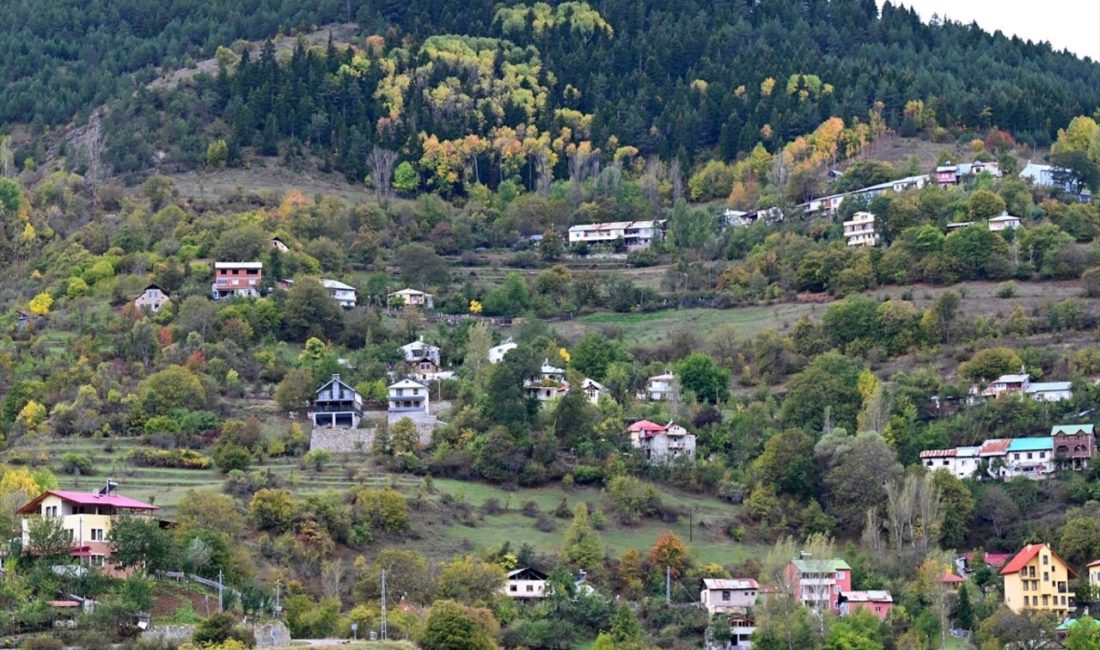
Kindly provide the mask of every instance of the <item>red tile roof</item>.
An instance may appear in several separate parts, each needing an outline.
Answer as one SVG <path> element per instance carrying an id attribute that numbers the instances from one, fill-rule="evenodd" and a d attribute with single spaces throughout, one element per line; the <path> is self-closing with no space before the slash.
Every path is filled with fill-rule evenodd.
<path id="1" fill-rule="evenodd" d="M 964 579 L 958 576 L 951 573 L 945 573 L 941 578 L 941 583 L 948 584 L 959 584 L 964 582 Z"/>
<path id="2" fill-rule="evenodd" d="M 104 505 L 121 509 L 146 510 L 154 510 L 158 507 L 126 497 L 113 495 L 100 495 L 92 493 L 71 491 L 50 490 L 44 493 L 19 509 L 18 514 L 34 514 L 42 500 L 49 496 L 56 496 L 65 501 L 79 505 Z"/>
<path id="3" fill-rule="evenodd" d="M 668 426 L 666 425 L 662 426 L 646 419 L 644 419 L 631 424 L 627 431 L 631 432 L 640 432 L 646 434 L 652 434 L 667 430 Z"/>
<path id="4" fill-rule="evenodd" d="M 1029 544 L 1016 554 L 1009 563 L 1005 565 L 1001 571 L 1001 575 L 1009 575 L 1017 573 L 1035 557 L 1039 552 L 1045 548 L 1057 559 L 1066 565 L 1070 577 L 1076 577 L 1076 573 L 1051 549 L 1045 544 Z"/>
<path id="5" fill-rule="evenodd" d="M 923 458 L 952 457 L 957 457 L 957 448 L 952 448 L 950 449 L 937 449 L 925 450 L 920 452 L 920 457 Z"/>
<path id="6" fill-rule="evenodd" d="M 991 439 L 985 441 L 981 446 L 979 450 L 979 456 L 994 455 L 1002 455 L 1006 454 L 1013 439 Z"/>

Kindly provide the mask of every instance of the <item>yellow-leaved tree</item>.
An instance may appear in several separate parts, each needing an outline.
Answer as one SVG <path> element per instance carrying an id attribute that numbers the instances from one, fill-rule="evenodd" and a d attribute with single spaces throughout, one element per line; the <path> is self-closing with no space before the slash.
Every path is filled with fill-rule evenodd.
<path id="1" fill-rule="evenodd" d="M 32 298 L 28 304 L 28 309 L 34 314 L 38 316 L 43 316 L 48 314 L 53 303 L 53 298 L 48 292 L 41 292 Z"/>

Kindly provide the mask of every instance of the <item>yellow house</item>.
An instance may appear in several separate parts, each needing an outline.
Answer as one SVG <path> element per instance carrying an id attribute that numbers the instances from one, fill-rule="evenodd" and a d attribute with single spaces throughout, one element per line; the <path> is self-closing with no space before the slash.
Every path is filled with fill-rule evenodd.
<path id="1" fill-rule="evenodd" d="M 1073 592 L 1069 583 L 1077 574 L 1046 544 L 1031 544 L 1019 551 L 1001 570 L 1004 582 L 1005 605 L 1017 614 L 1025 610 L 1051 612 L 1060 617 L 1067 616 L 1075 607 Z"/>
<path id="2" fill-rule="evenodd" d="M 68 531 L 73 543 L 72 555 L 80 559 L 82 564 L 112 569 L 109 559 L 111 553 L 108 537 L 113 524 L 121 515 L 148 517 L 158 507 L 126 497 L 115 495 L 106 490 L 101 490 L 106 493 L 89 493 L 70 491 L 47 491 L 25 505 L 17 511 L 22 517 L 22 539 L 25 547 L 30 543 L 30 521 L 36 517 L 59 518 L 63 529 Z"/>
<path id="3" fill-rule="evenodd" d="M 1100 588 L 1100 560 L 1095 560 L 1087 565 L 1089 585 L 1094 588 Z"/>

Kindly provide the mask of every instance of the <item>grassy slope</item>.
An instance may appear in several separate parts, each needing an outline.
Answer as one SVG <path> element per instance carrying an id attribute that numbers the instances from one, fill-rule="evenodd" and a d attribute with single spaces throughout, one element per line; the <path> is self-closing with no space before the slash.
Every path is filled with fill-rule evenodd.
<path id="1" fill-rule="evenodd" d="M 492 497 L 506 508 L 500 515 L 478 515 L 467 525 L 455 520 L 446 508 L 432 506 L 414 515 L 414 539 L 402 544 L 441 560 L 459 553 L 500 547 L 507 540 L 515 549 L 525 542 L 532 544 L 539 553 L 555 553 L 560 547 L 569 519 L 555 519 L 556 529 L 549 533 L 535 529 L 535 520 L 519 513 L 524 502 L 535 501 L 543 513 L 554 510 L 564 496 L 571 507 L 583 502 L 603 511 L 609 509 L 605 495 L 597 488 L 579 487 L 567 492 L 558 486 L 508 491 L 486 484 L 438 478 L 434 483 L 440 495 L 450 493 L 456 502 L 468 504 L 477 511 Z M 126 495 L 162 506 L 164 515 L 170 518 L 174 507 L 189 489 L 221 490 L 224 479 L 216 469 L 194 470 L 134 467 L 125 462 L 125 454 L 136 441 L 114 440 L 108 454 L 104 440 L 55 440 L 20 447 L 24 451 L 47 453 L 65 489 L 93 490 L 109 477 L 115 480 Z M 662 501 L 686 511 L 694 506 L 694 533 L 690 533 L 686 516 L 674 524 L 649 520 L 630 527 L 617 525 L 611 518 L 602 536 L 612 554 L 618 556 L 630 548 L 646 551 L 662 531 L 671 530 L 687 541 L 692 535 L 691 554 L 700 561 L 733 564 L 764 552 L 763 544 L 733 544 L 724 532 L 737 513 L 736 507 L 710 497 L 662 488 Z M 336 458 L 320 472 L 302 468 L 295 460 L 277 459 L 253 467 L 274 472 L 300 497 L 330 490 L 343 491 L 356 486 L 393 487 L 412 497 L 421 481 L 418 477 L 374 471 L 362 458 Z M 88 455 L 98 468 L 93 476 L 76 477 L 60 474 L 60 454 L 73 451 Z"/>

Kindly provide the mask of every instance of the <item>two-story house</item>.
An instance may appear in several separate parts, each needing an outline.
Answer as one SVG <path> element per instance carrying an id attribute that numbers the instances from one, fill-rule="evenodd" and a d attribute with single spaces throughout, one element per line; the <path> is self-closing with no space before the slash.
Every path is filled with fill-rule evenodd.
<path id="1" fill-rule="evenodd" d="M 628 428 L 628 434 L 632 446 L 640 450 L 645 460 L 651 463 L 670 463 L 682 458 L 690 461 L 695 458 L 696 436 L 672 421 L 665 425 L 660 425 L 646 419 L 632 423 Z"/>
<path id="2" fill-rule="evenodd" d="M 1095 589 L 1100 589 L 1100 560 L 1094 560 L 1087 565 L 1088 577 L 1088 581 L 1090 586 Z"/>
<path id="3" fill-rule="evenodd" d="M 1074 592 L 1070 583 L 1077 576 L 1071 567 L 1045 543 L 1025 545 L 1001 570 L 1004 583 L 1004 604 L 1017 614 L 1027 610 L 1052 613 L 1062 619 L 1075 609 Z"/>
<path id="4" fill-rule="evenodd" d="M 707 578 L 701 580 L 700 602 L 707 610 L 710 615 L 720 614 L 745 613 L 754 606 L 760 591 L 759 585 L 755 579 L 715 579 Z"/>
<path id="5" fill-rule="evenodd" d="M 987 220 L 988 229 L 993 232 L 997 232 L 1007 230 L 1015 230 L 1021 227 L 1021 220 L 1019 217 L 1010 215 L 1006 212 L 1002 212 L 1002 214 Z"/>
<path id="6" fill-rule="evenodd" d="M 30 525 L 33 517 L 58 518 L 62 528 L 67 531 L 72 542 L 71 556 L 79 558 L 80 563 L 86 566 L 98 567 L 109 573 L 115 573 L 117 568 L 110 561 L 112 551 L 108 539 L 113 526 L 121 516 L 148 517 L 156 510 L 157 506 L 114 494 L 115 484 L 108 479 L 106 487 L 90 493 L 58 490 L 46 491 L 18 509 L 17 514 L 22 515 L 22 539 L 25 549 L 30 547 Z"/>
<path id="7" fill-rule="evenodd" d="M 815 559 L 806 557 L 791 561 L 786 570 L 786 581 L 795 599 L 819 613 L 828 610 L 840 614 L 839 602 L 841 592 L 851 592 L 851 567 L 841 559 Z"/>
<path id="8" fill-rule="evenodd" d="M 652 401 L 675 401 L 679 399 L 679 393 L 677 381 L 675 376 L 669 369 L 664 372 L 648 378 L 644 394 L 644 398 Z"/>
<path id="9" fill-rule="evenodd" d="M 650 247 L 654 241 L 660 240 L 663 236 L 667 224 L 666 220 L 635 221 L 626 221 L 576 225 L 569 228 L 568 239 L 570 245 L 581 243 L 592 244 L 613 244 L 620 241 L 629 249 L 641 249 Z"/>
<path id="10" fill-rule="evenodd" d="M 354 429 L 358 427 L 363 413 L 363 398 L 353 387 L 342 381 L 339 374 L 333 374 L 332 379 L 316 390 L 313 406 L 310 415 L 315 427 Z"/>
<path id="11" fill-rule="evenodd" d="M 351 308 L 355 307 L 357 303 L 356 288 L 339 281 L 330 279 L 322 279 L 321 283 L 328 291 L 333 300 L 342 307 L 347 308 Z"/>
<path id="12" fill-rule="evenodd" d="M 524 390 L 527 396 L 537 400 L 543 404 L 557 399 L 567 393 L 569 386 L 565 379 L 565 370 L 549 364 L 548 358 L 544 358 L 538 377 L 524 381 Z"/>
<path id="13" fill-rule="evenodd" d="M 388 294 L 388 304 L 397 308 L 406 307 L 418 307 L 424 309 L 432 309 L 434 306 L 434 298 L 433 294 L 409 288 L 407 288 Z"/>
<path id="14" fill-rule="evenodd" d="M 426 385 L 410 379 L 404 379 L 389 385 L 388 390 L 388 410 L 390 414 L 411 413 L 430 413 L 430 402 L 429 389 Z"/>
<path id="15" fill-rule="evenodd" d="M 441 361 L 441 348 L 437 346 L 426 343 L 421 336 L 417 341 L 404 345 L 399 348 L 406 362 L 412 362 L 427 359 L 438 365 Z"/>
<path id="16" fill-rule="evenodd" d="M 163 307 L 171 301 L 169 294 L 164 290 L 155 284 L 150 284 L 133 300 L 134 304 L 137 308 L 147 310 L 154 313 L 159 312 Z"/>
<path id="17" fill-rule="evenodd" d="M 1035 438 L 1017 438 L 1011 439 L 1006 456 L 1006 468 L 1005 477 L 1010 478 L 1018 476 L 1023 476 L 1031 478 L 1042 478 L 1054 471 L 1054 462 L 1053 441 L 1052 437 L 1037 437 Z"/>
<path id="18" fill-rule="evenodd" d="M 1051 435 L 1055 464 L 1058 469 L 1082 470 L 1087 468 L 1092 458 L 1095 454 L 1095 446 L 1094 424 L 1070 424 L 1052 426 Z"/>
<path id="19" fill-rule="evenodd" d="M 235 296 L 255 298 L 259 297 L 262 278 L 262 262 L 216 262 L 215 267 L 215 280 L 211 287 L 213 300 L 219 300 Z"/>
<path id="20" fill-rule="evenodd" d="M 968 446 L 948 449 L 937 449 L 925 450 L 920 453 L 921 462 L 928 470 L 941 470 L 949 472 L 957 478 L 962 479 L 972 477 L 977 471 L 980 465 L 979 458 L 979 446 Z"/>
<path id="21" fill-rule="evenodd" d="M 853 214 L 852 219 L 843 222 L 843 231 L 849 247 L 874 247 L 877 242 L 877 236 L 875 232 L 875 215 L 870 212 L 861 211 Z"/>
<path id="22" fill-rule="evenodd" d="M 889 591 L 879 590 L 869 590 L 867 591 L 842 591 L 838 600 L 840 616 L 846 616 L 854 614 L 861 610 L 869 612 L 880 620 L 885 620 L 888 616 L 893 605 L 893 599 Z"/>
<path id="23" fill-rule="evenodd" d="M 533 568 L 526 567 L 509 571 L 506 575 L 506 580 L 504 588 L 504 594 L 511 598 L 522 600 L 544 598 L 549 595 L 547 588 L 547 575 Z"/>

